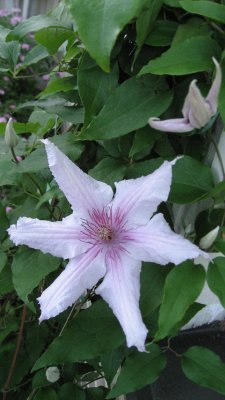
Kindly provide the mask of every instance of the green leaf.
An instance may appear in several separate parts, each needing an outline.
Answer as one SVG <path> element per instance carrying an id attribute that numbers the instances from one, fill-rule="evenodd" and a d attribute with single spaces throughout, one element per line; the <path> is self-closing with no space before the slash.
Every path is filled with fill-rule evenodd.
<path id="1" fill-rule="evenodd" d="M 25 247 L 21 247 L 17 252 L 13 259 L 12 268 L 13 283 L 18 295 L 24 302 L 28 302 L 28 296 L 32 291 L 40 282 L 47 275 L 58 268 L 61 260 L 48 254 L 43 254 L 42 252 L 29 249 Z"/>
<path id="2" fill-rule="evenodd" d="M 52 27 L 60 27 L 65 28 L 65 25 L 57 19 L 44 15 L 37 15 L 23 21 L 16 26 L 13 31 L 11 31 L 7 37 L 7 40 L 17 39 L 21 39 L 22 38 L 27 34 L 31 32 L 35 32 L 45 28 Z"/>
<path id="3" fill-rule="evenodd" d="M 128 133 L 144 126 L 148 124 L 148 119 L 152 116 L 157 116 L 163 113 L 168 108 L 172 98 L 171 93 L 167 91 L 167 92 L 163 94 L 156 92 L 158 85 L 158 81 L 150 75 L 144 79 L 140 79 L 132 78 L 127 80 L 116 89 L 106 102 L 106 103 L 98 115 L 83 132 L 82 136 L 86 139 L 110 139 L 127 134 Z"/>
<path id="4" fill-rule="evenodd" d="M 38 390 L 36 394 L 33 398 L 33 400 L 59 400 L 59 399 L 54 389 L 52 388 L 40 388 L 42 389 Z"/>
<path id="5" fill-rule="evenodd" d="M 5 266 L 5 265 L 7 261 L 7 257 L 5 253 L 1 250 L 0 251 L 0 274 L 1 272 Z"/>
<path id="6" fill-rule="evenodd" d="M 180 1 L 178 0 L 164 0 L 163 2 L 164 4 L 169 6 L 172 7 L 179 7 L 180 5 Z"/>
<path id="7" fill-rule="evenodd" d="M 59 397 L 60 400 L 67 400 L 65 399 L 72 400 L 86 400 L 86 396 L 85 391 L 77 387 L 74 383 L 70 382 L 69 382 L 60 386 L 60 389 L 58 393 Z"/>
<path id="8" fill-rule="evenodd" d="M 42 97 L 48 95 L 54 94 L 60 92 L 66 92 L 74 89 L 76 85 L 76 81 L 74 77 L 70 76 L 71 77 L 57 78 L 55 79 L 50 81 L 47 86 L 38 96 L 38 97 Z"/>
<path id="9" fill-rule="evenodd" d="M 2 296 L 14 290 L 13 285 L 12 279 L 12 275 L 10 267 L 7 263 L 0 274 L 0 296 Z"/>
<path id="10" fill-rule="evenodd" d="M 5 209 L 0 201 L 0 221 L 1 226 L 0 233 L 0 240 L 3 240 L 7 234 L 6 230 L 9 226 L 9 221 L 7 217 Z M 2 269 L 1 266 L 1 255 L 0 258 L 0 270 Z M 2 256 L 4 260 L 4 256 L 2 254 Z"/>
<path id="11" fill-rule="evenodd" d="M 129 157 L 133 157 L 139 153 L 143 153 L 141 152 L 146 151 L 148 152 L 145 154 L 149 154 L 153 147 L 156 141 L 160 136 L 160 133 L 159 133 L 154 130 L 149 127 L 151 126 L 147 126 L 138 130 L 136 133 L 134 137 L 132 146 L 129 153 Z"/>
<path id="12" fill-rule="evenodd" d="M 216 257 L 209 265 L 207 273 L 207 281 L 210 288 L 218 297 L 223 306 L 225 307 L 225 257 Z"/>
<path id="13" fill-rule="evenodd" d="M 82 8 L 79 0 L 69 0 L 70 10 L 73 17 L 77 25 L 80 38 L 84 44 L 91 56 L 104 71 L 108 72 L 110 67 L 110 54 L 112 49 L 119 34 L 125 26 L 134 18 L 138 16 L 143 6 L 143 1 L 139 0 L 119 1 L 121 0 L 103 0 L 99 2 L 99 0 L 82 0 Z"/>
<path id="14" fill-rule="evenodd" d="M 173 176 L 171 190 L 169 198 L 170 201 L 181 204 L 184 204 L 199 200 L 203 196 L 208 194 L 213 188 L 213 178 L 211 170 L 208 166 L 204 165 L 198 161 L 188 156 L 183 156 L 180 160 L 179 159 L 173 168 Z"/>
<path id="15" fill-rule="evenodd" d="M 34 367 L 34 371 L 45 366 L 55 364 L 80 361 L 93 358 L 115 348 L 116 348 L 122 344 L 124 340 L 124 336 L 118 322 L 109 308 L 103 301 L 98 301 L 89 308 L 79 313 L 79 314 L 64 331 L 63 335 L 55 339 L 43 355 L 37 361 Z M 69 349 L 71 350 L 65 353 L 65 349 Z"/>
<path id="16" fill-rule="evenodd" d="M 117 182 L 123 179 L 125 175 L 126 167 L 121 160 L 117 160 L 110 157 L 106 157 L 101 160 L 93 169 L 89 170 L 89 174 L 96 179 L 112 185 L 116 182 Z"/>
<path id="17" fill-rule="evenodd" d="M 6 42 L 0 41 L 0 57 L 6 60 L 12 70 L 14 70 L 15 67 L 18 61 L 19 54 L 20 50 L 20 46 L 18 42 L 16 41 Z"/>
<path id="18" fill-rule="evenodd" d="M 19 170 L 18 166 L 15 162 L 11 161 L 9 157 L 7 157 L 1 156 L 0 161 L 0 186 L 9 185 L 15 185 L 19 184 L 20 178 Z"/>
<path id="19" fill-rule="evenodd" d="M 117 372 L 122 362 L 124 357 L 124 352 L 123 350 L 120 346 L 119 348 L 113 350 L 106 353 L 101 356 L 101 362 L 102 368 L 104 372 L 104 376 L 109 386 Z"/>
<path id="20" fill-rule="evenodd" d="M 37 63 L 41 60 L 49 56 L 49 54 L 45 48 L 46 47 L 40 46 L 42 45 L 37 45 L 30 50 L 25 57 L 22 67 L 27 67 L 25 66 L 31 65 Z"/>
<path id="21" fill-rule="evenodd" d="M 117 381 L 115 385 L 106 398 L 109 399 L 135 391 L 147 385 L 148 384 L 152 384 L 159 376 L 162 371 L 165 367 L 166 363 L 166 359 L 159 346 L 153 344 L 148 347 L 148 353 L 141 353 L 137 351 L 131 353 L 126 359 L 119 376 Z"/>
<path id="22" fill-rule="evenodd" d="M 17 134 L 28 133 L 36 133 L 39 127 L 39 123 L 30 123 L 32 122 L 24 123 L 15 122 L 14 121 L 13 126 Z M 5 133 L 6 123 L 0 123 L 0 136 L 3 136 Z"/>
<path id="23" fill-rule="evenodd" d="M 105 103 L 109 96 L 114 90 L 118 83 L 118 68 L 117 64 L 114 64 L 111 70 L 110 74 L 103 72 L 89 56 L 85 53 L 79 65 L 77 77 L 78 81 L 78 86 L 81 99 L 85 108 L 85 118 L 84 122 L 87 126 L 93 118 L 97 115 Z"/>
<path id="24" fill-rule="evenodd" d="M 163 267 L 157 264 L 151 263 L 143 263 L 142 267 L 141 276 L 141 291 L 140 306 L 143 316 L 150 314 L 153 311 L 160 305 L 162 301 L 163 295 L 164 286 L 166 278 L 169 272 L 169 268 Z"/>
<path id="25" fill-rule="evenodd" d="M 216 4 L 215 2 L 203 0 L 199 0 L 195 1 L 191 0 L 185 0 L 179 2 L 182 8 L 187 11 L 191 13 L 200 15 L 218 22 L 225 23 L 225 6 L 221 4 Z"/>
<path id="26" fill-rule="evenodd" d="M 145 43 L 151 46 L 169 46 L 171 43 L 174 35 L 178 26 L 176 22 L 168 20 L 157 20 L 155 23 L 153 28 L 146 38 Z"/>
<path id="27" fill-rule="evenodd" d="M 143 11 L 137 19 L 136 23 L 137 39 L 136 37 L 138 48 L 138 52 L 144 43 L 149 34 L 149 33 L 152 29 L 153 25 L 162 6 L 163 0 L 151 0 L 148 5 L 148 9 Z"/>
<path id="28" fill-rule="evenodd" d="M 20 162 L 19 166 L 20 172 L 37 172 L 43 169 L 48 167 L 46 152 L 44 147 L 41 143 L 41 145 L 29 155 L 24 160 Z M 64 153 L 74 160 L 79 158 L 84 149 L 83 144 L 74 142 L 74 136 L 70 133 L 62 135 L 51 138 L 51 141 Z"/>
<path id="29" fill-rule="evenodd" d="M 182 367 L 183 371 L 187 378 L 199 385 L 205 387 L 212 389 L 221 394 L 225 394 L 225 365 L 222 361 L 219 356 L 212 351 L 203 347 L 197 346 L 193 346 L 188 349 L 182 356 Z"/>
<path id="30" fill-rule="evenodd" d="M 178 266 L 174 267 L 167 277 L 165 284 L 163 300 L 160 308 L 159 321 L 159 328 L 155 338 L 158 340 L 164 338 L 165 336 L 172 335 L 180 328 L 180 323 L 189 307 L 195 300 L 201 291 L 205 281 L 205 271 L 203 267 L 199 265 L 195 265 L 190 261 L 186 261 Z"/>
<path id="31" fill-rule="evenodd" d="M 49 54 L 54 55 L 62 44 L 73 36 L 75 36 L 74 32 L 70 29 L 63 27 L 56 28 L 54 27 L 50 27 L 42 29 L 35 33 L 35 38 L 37 42 L 44 46 L 45 46 L 49 53 Z"/>
<path id="32" fill-rule="evenodd" d="M 218 45 L 214 40 L 208 37 L 193 37 L 173 46 L 159 57 L 151 61 L 141 69 L 139 75 L 149 74 L 150 73 L 158 75 L 162 75 L 166 74 L 171 75 L 184 75 L 202 71 L 212 70 L 213 65 L 212 60 L 213 56 L 219 59 L 219 53 L 220 53 Z"/>
<path id="33" fill-rule="evenodd" d="M 212 33 L 211 32 L 209 25 L 200 18 L 198 17 L 193 17 L 189 19 L 183 24 L 179 24 L 175 34 L 173 38 L 172 46 L 176 45 L 180 43 L 181 44 L 186 40 L 195 37 L 205 37 L 203 36 L 210 38 Z"/>

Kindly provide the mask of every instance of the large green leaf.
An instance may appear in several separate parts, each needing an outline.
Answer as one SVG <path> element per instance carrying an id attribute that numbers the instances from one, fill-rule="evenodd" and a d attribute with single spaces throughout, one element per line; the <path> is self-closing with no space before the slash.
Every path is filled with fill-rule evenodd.
<path id="1" fill-rule="evenodd" d="M 65 27 L 61 27 L 57 28 L 53 27 L 49 27 L 40 30 L 35 34 L 35 38 L 37 42 L 46 47 L 46 48 L 51 55 L 55 54 L 56 52 L 63 43 L 70 38 L 70 37 L 75 35 L 73 31 L 72 30 Z"/>
<path id="2" fill-rule="evenodd" d="M 127 134 L 128 133 L 144 126 L 148 124 L 148 119 L 152 116 L 158 116 L 164 112 L 168 107 L 172 99 L 171 93 L 168 91 L 162 94 L 160 92 L 156 92 L 158 87 L 158 82 L 152 75 L 141 79 L 132 78 L 126 81 L 117 88 L 109 98 L 104 106 L 98 115 L 83 132 L 82 137 L 86 139 L 110 139 Z"/>
<path id="3" fill-rule="evenodd" d="M 40 282 L 43 278 L 51 272 L 55 270 L 59 267 L 61 260 L 48 254 L 43 254 L 42 252 L 29 249 L 25 247 L 21 247 L 17 252 L 13 259 L 12 268 L 12 273 L 14 286 L 16 291 L 19 296 L 24 302 L 28 302 L 28 296 L 32 291 Z"/>
<path id="4" fill-rule="evenodd" d="M 182 8 L 187 11 L 194 14 L 197 14 L 224 24 L 225 22 L 225 6 L 221 4 L 218 4 L 212 1 L 202 0 L 192 1 L 194 0 L 185 0 L 179 2 Z"/>
<path id="5" fill-rule="evenodd" d="M 225 307 L 225 257 L 217 257 L 209 265 L 207 273 L 207 281 L 210 288 L 218 297 L 220 300 L 223 306 Z"/>
<path id="6" fill-rule="evenodd" d="M 167 276 L 169 272 L 169 269 L 153 263 L 143 263 L 141 274 L 141 289 L 140 306 L 143 316 L 147 315 L 156 309 L 161 303 L 163 297 L 163 293 L 165 281 Z"/>
<path id="7" fill-rule="evenodd" d="M 60 92 L 66 92 L 74 89 L 76 85 L 76 79 L 72 76 L 68 76 L 66 77 L 61 78 L 57 78 L 55 79 L 50 81 L 45 89 L 40 93 L 38 97 L 43 97 L 47 95 L 51 95 Z"/>
<path id="8" fill-rule="evenodd" d="M 222 361 L 219 356 L 212 351 L 203 347 L 193 346 L 188 349 L 182 356 L 182 368 L 185 375 L 191 380 L 197 384 L 214 390 L 220 393 L 225 395 L 225 365 Z"/>
<path id="9" fill-rule="evenodd" d="M 15 39 L 20 39 L 30 32 L 35 32 L 45 28 L 52 27 L 60 27 L 65 28 L 65 25 L 57 19 L 46 15 L 37 15 L 23 21 L 16 26 L 13 31 L 10 32 L 7 38 L 8 39 L 10 40 Z"/>
<path id="10" fill-rule="evenodd" d="M 125 175 L 126 167 L 126 165 L 120 160 L 114 159 L 110 157 L 106 157 L 101 160 L 93 169 L 89 170 L 89 174 L 93 177 L 98 180 L 103 181 L 111 185 L 123 179 Z"/>
<path id="11" fill-rule="evenodd" d="M 81 99 L 85 108 L 85 119 L 84 121 L 85 125 L 89 124 L 92 119 L 97 115 L 105 103 L 110 94 L 114 91 L 118 83 L 118 69 L 117 64 L 114 64 L 110 73 L 110 74 L 103 72 L 89 56 L 85 53 L 79 65 L 78 72 L 78 86 Z"/>
<path id="12" fill-rule="evenodd" d="M 143 6 L 143 0 L 126 0 L 121 2 L 121 0 L 82 0 L 82 5 L 80 0 L 69 0 L 68 2 L 70 6 L 71 13 L 77 25 L 79 34 L 81 39 L 91 56 L 104 71 L 108 72 L 110 67 L 110 53 L 118 36 L 121 31 L 133 18 L 138 16 Z"/>
<path id="13" fill-rule="evenodd" d="M 24 160 L 20 162 L 19 166 L 19 172 L 37 172 L 43 169 L 48 167 L 46 152 L 44 147 L 41 143 L 41 145 L 29 155 Z M 74 160 L 78 159 L 82 152 L 84 148 L 83 144 L 79 143 L 74 143 L 73 135 L 69 133 L 63 135 L 52 137 L 51 141 L 57 145 L 60 149 L 63 152 Z"/>
<path id="14" fill-rule="evenodd" d="M 158 75 L 162 75 L 166 74 L 171 75 L 184 75 L 202 71 L 211 70 L 213 66 L 212 59 L 214 55 L 218 60 L 220 51 L 217 43 L 212 39 L 208 37 L 193 37 L 188 39 L 181 43 L 174 45 L 168 50 L 159 57 L 151 61 L 141 69 L 139 75 L 142 75 L 150 73 Z"/>
<path id="15" fill-rule="evenodd" d="M 165 20 L 157 20 L 155 23 L 153 28 L 146 38 L 145 43 L 152 46 L 169 46 L 171 43 L 174 35 L 176 31 L 178 25 L 175 21 Z"/>
<path id="16" fill-rule="evenodd" d="M 107 397 L 107 399 L 115 398 L 115 397 L 132 392 L 154 382 L 159 376 L 162 371 L 165 367 L 166 363 L 166 359 L 159 346 L 153 344 L 148 347 L 148 353 L 141 353 L 137 351 L 130 354 L 126 359 L 119 376 L 117 381 L 115 385 Z"/>
<path id="17" fill-rule="evenodd" d="M 27 67 L 25 66 L 31 65 L 37 63 L 41 60 L 49 56 L 49 54 L 44 46 L 38 45 L 34 47 L 33 47 L 25 57 L 22 67 Z"/>
<path id="18" fill-rule="evenodd" d="M 194 265 L 191 261 L 187 261 L 175 267 L 168 275 L 166 279 L 162 303 L 160 308 L 159 321 L 159 328 L 156 334 L 157 340 L 169 335 L 173 335 L 177 331 L 184 316 L 189 307 L 195 300 L 201 291 L 205 281 L 205 271 L 203 267 L 199 265 Z"/>
<path id="19" fill-rule="evenodd" d="M 89 359 L 95 357 L 120 346 L 124 340 L 124 336 L 118 322 L 109 308 L 103 301 L 98 301 L 88 309 L 81 312 L 70 324 L 64 331 L 63 335 L 54 340 L 46 351 L 36 363 L 34 367 L 34 371 L 48 365 L 61 363 L 72 362 Z M 70 349 L 66 353 L 65 349 Z"/>
<path id="20" fill-rule="evenodd" d="M 6 61 L 12 71 L 15 67 L 18 61 L 19 54 L 20 48 L 19 42 L 15 41 L 7 42 L 3 42 L 1 39 L 0 44 L 0 58 L 2 58 Z"/>
<path id="21" fill-rule="evenodd" d="M 176 164 L 173 168 L 173 176 L 171 190 L 169 198 L 170 201 L 181 204 L 184 204 L 199 200 L 202 197 L 208 194 L 212 190 L 213 186 L 213 178 L 211 170 L 208 166 L 204 165 L 198 161 L 188 156 L 183 156 Z"/>
<path id="22" fill-rule="evenodd" d="M 137 19 L 136 25 L 137 37 L 136 41 L 137 39 L 138 50 L 141 48 L 149 34 L 149 33 L 152 29 L 153 25 L 162 6 L 163 0 L 152 0 L 150 1 L 149 2 L 148 9 L 143 11 Z"/>

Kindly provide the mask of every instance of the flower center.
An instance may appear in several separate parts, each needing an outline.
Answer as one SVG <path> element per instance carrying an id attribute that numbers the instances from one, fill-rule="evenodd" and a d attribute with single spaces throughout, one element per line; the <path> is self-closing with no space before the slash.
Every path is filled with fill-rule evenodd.
<path id="1" fill-rule="evenodd" d="M 107 241 L 111 240 L 112 238 L 112 229 L 109 227 L 105 225 L 103 225 L 98 228 L 98 235 L 102 240 Z"/>

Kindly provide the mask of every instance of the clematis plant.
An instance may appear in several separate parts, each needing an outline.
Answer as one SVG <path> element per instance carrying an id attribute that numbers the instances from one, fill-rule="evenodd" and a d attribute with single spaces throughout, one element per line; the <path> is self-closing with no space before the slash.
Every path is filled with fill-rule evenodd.
<path id="1" fill-rule="evenodd" d="M 143 322 L 139 308 L 141 261 L 150 261 L 163 265 L 171 262 L 177 265 L 187 259 L 194 258 L 200 255 L 207 258 L 207 254 L 189 241 L 172 231 L 161 213 L 153 215 L 161 202 L 167 200 L 170 189 L 172 177 L 172 167 L 177 160 L 170 162 L 166 161 L 154 172 L 148 176 L 123 181 L 116 183 L 116 193 L 114 197 L 111 187 L 104 183 L 97 181 L 83 172 L 58 149 L 53 143 L 46 139 L 42 141 L 46 147 L 49 166 L 56 181 L 72 206 L 73 213 L 61 221 L 55 222 L 45 221 L 23 217 L 19 219 L 16 225 L 12 225 L 8 231 L 11 239 L 16 245 L 23 244 L 65 259 L 70 259 L 65 269 L 58 277 L 42 294 L 38 299 L 41 309 L 40 321 L 56 316 L 74 303 L 86 289 L 93 287 L 103 278 L 96 291 L 109 305 L 118 319 L 126 336 L 128 346 L 136 346 L 139 351 L 144 351 L 147 329 Z"/>
<path id="2" fill-rule="evenodd" d="M 149 119 L 149 123 L 151 127 L 157 130 L 168 132 L 188 132 L 194 129 L 199 129 L 205 126 L 216 113 L 218 106 L 218 97 L 221 84 L 222 80 L 222 76 L 221 69 L 219 64 L 215 58 L 212 58 L 216 68 L 215 80 L 214 80 L 208 94 L 206 98 L 203 97 L 201 93 L 196 84 L 196 79 L 191 82 L 187 96 L 186 96 L 182 110 L 183 118 L 178 118 L 166 120 L 162 121 L 158 118 L 153 117 Z"/>

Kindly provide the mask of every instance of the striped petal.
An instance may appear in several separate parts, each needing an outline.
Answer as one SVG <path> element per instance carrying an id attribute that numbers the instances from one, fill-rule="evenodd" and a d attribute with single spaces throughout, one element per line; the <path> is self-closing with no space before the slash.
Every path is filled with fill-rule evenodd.
<path id="1" fill-rule="evenodd" d="M 17 245 L 26 245 L 34 249 L 40 250 L 44 253 L 49 253 L 55 256 L 64 258 L 65 259 L 72 258 L 79 254 L 80 254 L 87 250 L 89 246 L 87 243 L 80 241 L 81 237 L 80 228 L 74 216 L 72 215 L 58 222 L 53 222 L 23 217 L 18 220 L 16 225 L 11 225 L 8 231 L 11 240 Z"/>
<path id="2" fill-rule="evenodd" d="M 107 257 L 106 261 L 107 267 L 107 272 L 102 284 L 97 288 L 96 292 L 102 296 L 112 309 L 115 315 L 119 321 L 126 336 L 127 344 L 128 347 L 132 346 L 136 346 L 139 351 L 145 351 L 145 341 L 147 334 L 147 330 L 143 322 L 139 308 L 140 286 L 140 273 L 141 263 L 132 259 L 124 252 L 117 253 L 112 251 Z"/>
<path id="3" fill-rule="evenodd" d="M 105 268 L 104 255 L 96 246 L 84 254 L 75 258 L 70 261 L 65 269 L 58 277 L 42 294 L 38 299 L 41 309 L 40 321 L 48 319 L 57 315 L 65 310 L 75 302 L 83 294 L 85 290 L 90 289 L 105 275 Z"/>
<path id="4" fill-rule="evenodd" d="M 131 230 L 129 230 L 129 235 L 130 241 L 124 245 L 127 251 L 136 259 L 140 259 L 144 261 L 149 261 L 164 265 L 165 265 L 171 262 L 177 265 L 188 259 L 193 259 L 201 255 L 205 258 L 210 258 L 207 253 L 202 251 L 188 240 L 172 231 L 162 214 L 157 214 L 151 219 L 149 223 L 144 226 Z"/>
<path id="5" fill-rule="evenodd" d="M 72 206 L 73 210 L 82 218 L 88 218 L 93 209 L 100 210 L 112 200 L 113 192 L 110 186 L 102 182 L 97 181 L 86 174 L 66 156 L 51 142 L 47 139 L 41 141 L 45 144 L 50 169 L 56 181 Z"/>

